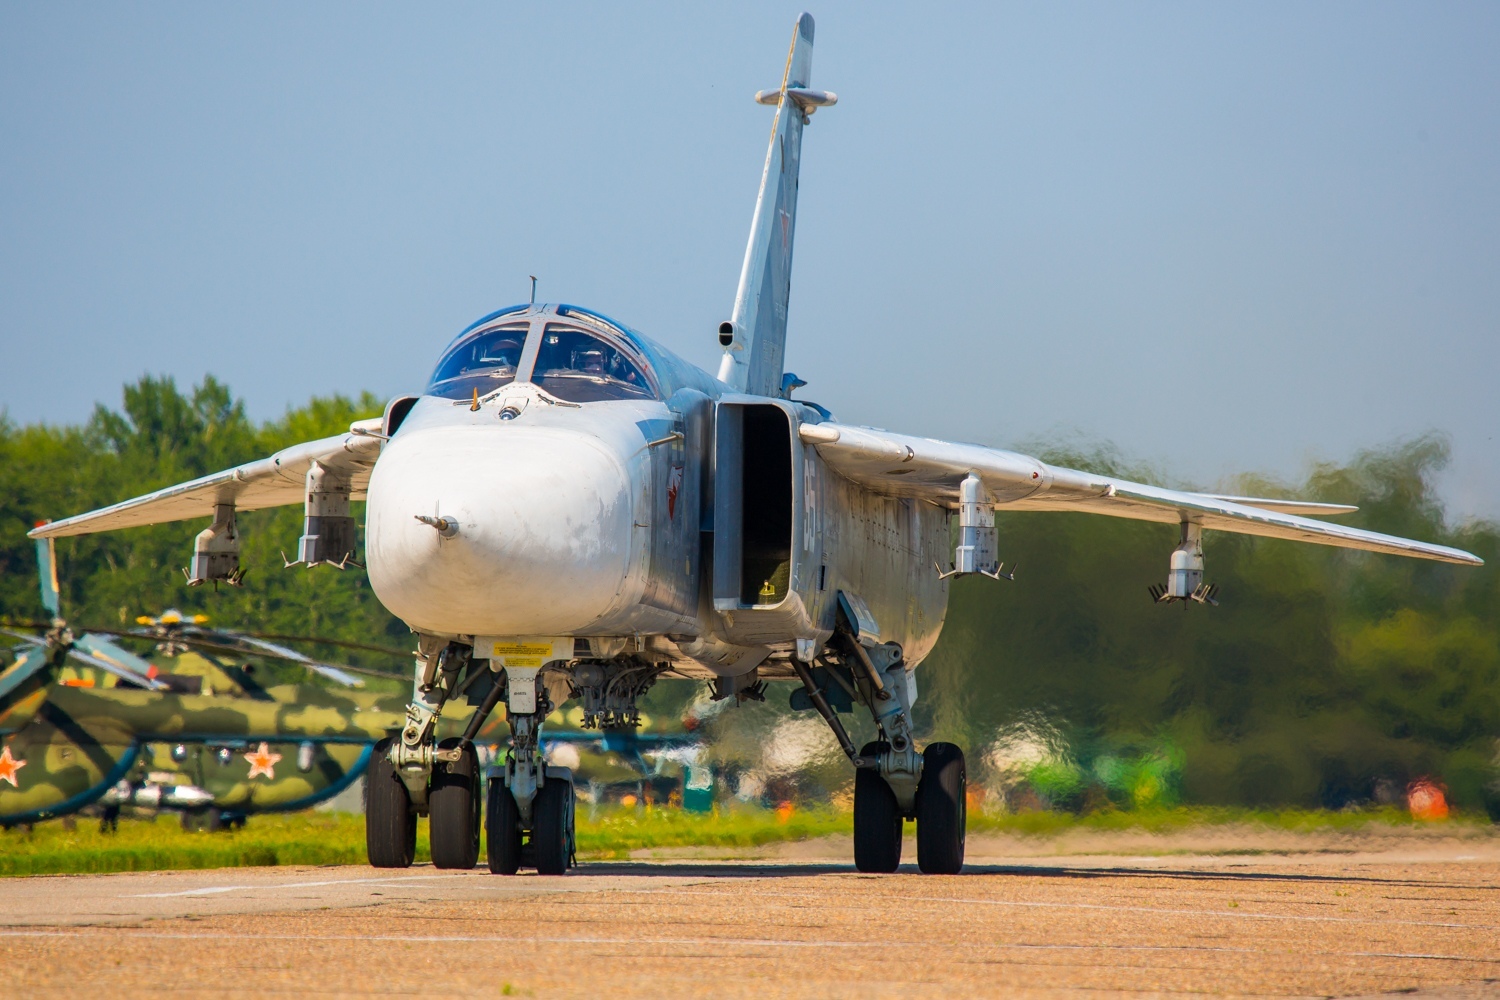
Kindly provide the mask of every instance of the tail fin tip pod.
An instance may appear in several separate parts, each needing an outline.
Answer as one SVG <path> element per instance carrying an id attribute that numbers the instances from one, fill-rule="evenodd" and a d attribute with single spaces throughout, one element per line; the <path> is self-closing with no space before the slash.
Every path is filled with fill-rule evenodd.
<path id="1" fill-rule="evenodd" d="M 796 23 L 781 86 L 756 94 L 756 101 L 777 109 L 731 320 L 720 328 L 720 343 L 726 348 L 717 377 L 745 393 L 773 396 L 781 393 L 802 131 L 816 109 L 836 104 L 836 94 L 809 89 L 815 20 L 803 12 Z"/>

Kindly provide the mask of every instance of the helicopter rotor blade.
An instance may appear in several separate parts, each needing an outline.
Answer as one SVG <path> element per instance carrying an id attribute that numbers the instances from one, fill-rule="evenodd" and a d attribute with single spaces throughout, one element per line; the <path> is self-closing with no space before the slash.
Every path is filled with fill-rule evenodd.
<path id="1" fill-rule="evenodd" d="M 277 658 L 297 663 L 339 682 L 359 687 L 362 682 L 349 675 L 358 674 L 385 679 L 406 680 L 410 676 L 404 671 L 399 672 L 372 667 L 344 664 L 334 665 L 320 662 L 267 643 L 248 643 L 233 634 L 202 635 L 196 627 L 192 635 L 180 633 L 165 637 L 145 631 L 124 633 L 133 637 L 161 642 L 172 642 L 211 650 Z M 331 671 L 345 676 L 335 676 Z"/>
<path id="2" fill-rule="evenodd" d="M 132 685 L 148 688 L 157 691 L 168 690 L 166 685 L 142 674 L 119 666 L 114 663 L 76 648 L 68 649 L 68 657 L 94 668 L 107 672 Z"/>
<path id="3" fill-rule="evenodd" d="M 258 639 L 285 642 L 295 642 L 321 644 L 361 651 L 379 653 L 409 659 L 414 655 L 412 651 L 377 645 L 333 638 L 301 635 L 251 632 L 236 633 Z"/>
<path id="4" fill-rule="evenodd" d="M 144 676 L 148 676 L 153 665 L 141 657 L 124 649 L 101 635 L 94 633 L 86 633 L 75 641 L 75 647 L 94 656 L 114 663 L 118 666 Z"/>
<path id="5" fill-rule="evenodd" d="M 170 642 L 217 651 L 270 656 L 299 663 L 339 683 L 358 687 L 363 683 L 352 674 L 361 674 L 376 678 L 406 680 L 409 676 L 405 670 L 391 670 L 345 664 L 334 665 L 312 659 L 294 651 L 248 634 L 221 632 L 191 626 L 180 631 L 166 634 L 146 628 L 128 630 L 92 629 L 87 636 L 96 641 L 104 637 L 128 638 L 159 643 Z M 45 639 L 0 627 L 0 632 L 37 646 L 48 645 Z M 12 622 L 13 627 L 47 630 L 55 627 L 50 623 L 28 622 Z M 364 648 L 362 644 L 349 644 L 310 637 L 281 637 L 293 639 Z M 375 647 L 367 648 L 407 658 L 409 653 Z M 111 650 L 133 656 L 111 642 Z"/>

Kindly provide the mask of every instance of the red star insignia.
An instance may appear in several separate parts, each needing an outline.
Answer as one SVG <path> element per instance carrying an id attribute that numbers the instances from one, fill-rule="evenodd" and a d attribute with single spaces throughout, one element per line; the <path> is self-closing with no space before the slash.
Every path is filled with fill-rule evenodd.
<path id="1" fill-rule="evenodd" d="M 16 775 L 20 768 L 26 766 L 27 762 L 23 759 L 18 760 L 12 756 L 10 747 L 8 745 L 0 751 L 0 781 L 6 781 L 14 787 L 19 787 Z"/>
<path id="2" fill-rule="evenodd" d="M 282 755 L 271 752 L 268 743 L 262 742 L 256 752 L 244 754 L 244 757 L 251 765 L 248 777 L 252 779 L 262 775 L 269 779 L 275 779 L 274 765 L 282 759 Z"/>

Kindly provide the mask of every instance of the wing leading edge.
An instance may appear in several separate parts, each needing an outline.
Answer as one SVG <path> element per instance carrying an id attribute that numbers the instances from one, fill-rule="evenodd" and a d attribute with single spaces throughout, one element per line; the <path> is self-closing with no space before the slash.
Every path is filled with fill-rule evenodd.
<path id="1" fill-rule="evenodd" d="M 1189 522 L 1209 529 L 1414 557 L 1465 565 L 1483 565 L 1483 560 L 1463 550 L 1310 519 L 1302 514 L 1343 514 L 1355 508 L 1295 501 L 1262 500 L 1178 491 L 1055 466 L 1019 453 L 830 423 L 801 425 L 800 434 L 833 470 L 875 492 L 893 496 L 923 499 L 956 508 L 961 483 L 971 472 L 979 477 L 998 510 L 1031 511 L 1074 511 L 1175 524 Z"/>
<path id="2" fill-rule="evenodd" d="M 104 508 L 38 526 L 28 534 L 34 538 L 66 537 L 214 515 L 214 505 L 232 503 L 240 511 L 303 503 L 308 471 L 315 462 L 330 470 L 350 475 L 351 499 L 363 500 L 371 471 L 379 451 L 380 439 L 372 432 L 380 420 L 355 422 L 349 432 L 285 448 L 269 457 L 163 489 Z"/>

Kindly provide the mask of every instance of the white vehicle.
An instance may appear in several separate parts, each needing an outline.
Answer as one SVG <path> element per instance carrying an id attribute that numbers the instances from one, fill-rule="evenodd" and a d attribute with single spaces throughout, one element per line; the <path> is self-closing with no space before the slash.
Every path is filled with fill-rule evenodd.
<path id="1" fill-rule="evenodd" d="M 488 780 L 488 859 L 492 871 L 562 873 L 573 863 L 571 775 L 544 763 L 537 750 L 541 721 L 564 700 L 578 698 L 590 726 L 631 726 L 637 698 L 661 675 L 708 678 L 717 698 L 760 698 L 767 680 L 800 682 L 800 703 L 821 713 L 856 768 L 854 861 L 861 871 L 892 872 L 900 862 L 903 822 L 915 819 L 920 869 L 956 873 L 964 861 L 965 761 L 952 743 L 914 744 L 915 669 L 934 646 L 944 622 L 950 578 L 964 574 L 1002 575 L 993 522 L 997 511 L 1078 511 L 1181 525 L 1158 601 L 1215 602 L 1203 578 L 1202 532 L 1214 529 L 1478 566 L 1471 553 L 1311 519 L 1354 507 L 1181 492 L 1048 465 L 1027 455 L 840 424 L 826 409 L 791 397 L 802 381 L 782 370 L 801 142 L 812 115 L 837 97 L 809 87 L 814 21 L 804 13 L 796 23 L 782 84 L 755 97 L 776 116 L 732 315 L 718 330 L 724 357 L 715 378 L 622 324 L 579 306 L 530 304 L 494 312 L 462 332 L 441 357 L 423 394 L 391 400 L 383 417 L 234 469 L 37 528 L 34 537 L 55 537 L 212 516 L 194 543 L 193 582 L 238 579 L 237 511 L 303 502 L 306 515 L 298 562 L 346 564 L 356 553 L 350 500 L 366 501 L 366 567 L 377 597 L 418 634 L 418 665 L 406 724 L 371 769 L 366 837 L 372 865 L 398 868 L 412 863 L 417 815 L 430 815 L 433 861 L 440 867 L 472 868 L 479 852 L 481 776 L 471 736 L 504 699 L 513 737 L 503 776 Z M 448 698 L 483 698 L 465 739 L 435 743 L 434 723 Z M 859 704 L 874 715 L 880 739 L 856 748 L 837 716 Z"/>

